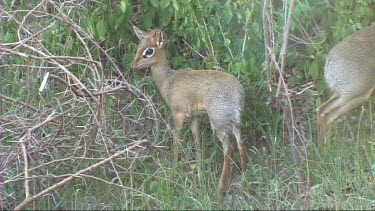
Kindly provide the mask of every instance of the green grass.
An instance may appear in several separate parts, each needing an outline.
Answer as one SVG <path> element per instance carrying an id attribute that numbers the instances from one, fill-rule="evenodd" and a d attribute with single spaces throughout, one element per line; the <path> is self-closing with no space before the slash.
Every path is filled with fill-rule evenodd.
<path id="1" fill-rule="evenodd" d="M 40 200 L 42 209 L 53 209 L 57 208 L 72 209 L 306 209 L 307 205 L 302 196 L 302 191 L 297 179 L 299 170 L 306 171 L 307 166 L 296 166 L 292 155 L 291 148 L 276 136 L 273 148 L 268 150 L 263 147 L 253 147 L 249 150 L 249 154 L 252 159 L 248 167 L 246 178 L 242 185 L 232 184 L 230 194 L 223 198 L 217 192 L 218 179 L 220 175 L 222 159 L 221 147 L 216 138 L 211 135 L 209 129 L 205 129 L 202 135 L 204 160 L 198 164 L 196 160 L 188 159 L 194 156 L 194 147 L 190 133 L 186 133 L 182 159 L 176 171 L 177 178 L 175 182 L 170 179 L 174 170 L 170 168 L 168 149 L 162 153 L 155 152 L 149 157 L 136 160 L 131 171 L 118 171 L 123 185 L 120 184 L 110 166 L 105 167 L 94 172 L 91 177 L 82 176 L 50 196 Z M 372 209 L 375 203 L 374 156 L 374 146 L 366 142 L 372 138 L 373 131 L 362 128 L 360 136 L 363 143 L 358 144 L 346 135 L 350 132 L 345 129 L 346 119 L 334 128 L 334 136 L 321 151 L 312 139 L 306 155 L 312 177 L 313 200 L 311 205 L 313 209 Z M 125 159 L 116 163 L 126 168 L 131 163 Z M 199 183 L 197 177 L 197 166 L 203 167 Z M 238 177 L 238 171 L 234 165 L 232 172 L 232 177 Z M 238 155 L 235 155 L 236 163 L 239 164 Z"/>
<path id="2" fill-rule="evenodd" d="M 114 161 L 114 165 L 108 164 L 80 177 L 51 194 L 40 199 L 34 206 L 40 209 L 176 209 L 334 209 L 373 209 L 375 204 L 375 159 L 374 132 L 371 122 L 372 109 L 364 110 L 358 109 L 342 121 L 334 124 L 332 138 L 323 149 L 319 148 L 312 133 L 307 151 L 301 151 L 303 157 L 307 159 L 300 165 L 296 164 L 289 141 L 282 138 L 281 133 L 284 129 L 280 126 L 281 116 L 275 115 L 271 118 L 261 118 L 272 115 L 267 107 L 262 107 L 260 102 L 254 102 L 247 108 L 244 118 L 243 135 L 248 147 L 248 154 L 251 159 L 246 174 L 245 180 L 240 183 L 238 179 L 240 162 L 237 147 L 234 154 L 235 163 L 232 167 L 232 181 L 230 185 L 230 193 L 224 198 L 220 195 L 217 188 L 223 161 L 222 146 L 212 132 L 207 116 L 200 118 L 202 146 L 201 152 L 202 160 L 196 160 L 196 150 L 190 130 L 184 130 L 180 164 L 176 169 L 172 169 L 170 164 L 172 138 L 169 130 L 163 123 L 158 134 L 163 148 L 149 146 L 146 154 L 136 159 L 125 158 Z M 142 110 L 140 105 L 125 96 L 125 98 L 109 97 L 108 102 L 108 117 L 111 121 L 106 122 L 109 131 L 115 134 L 112 140 L 117 150 L 138 136 L 140 132 L 152 141 L 153 121 L 146 122 L 142 120 Z M 70 160 L 47 166 L 34 173 L 38 175 L 48 175 L 32 182 L 33 195 L 56 183 L 70 174 L 87 167 L 107 157 L 107 154 L 86 151 L 85 159 L 81 159 L 83 151 L 57 149 L 50 152 L 54 159 L 76 156 L 76 160 Z M 7 197 L 5 207 L 11 209 L 24 198 L 24 194 L 21 182 L 16 182 L 11 186 L 6 186 L 5 193 Z M 312 187 L 312 199 L 310 208 L 303 196 L 303 186 L 297 182 L 300 171 L 304 174 L 311 173 Z M 88 139 L 84 141 L 74 139 L 65 143 L 80 146 L 91 143 L 90 147 L 99 149 L 105 146 L 98 135 L 96 140 Z M 171 122 L 171 115 L 164 102 L 156 100 L 159 108 L 167 122 Z M 49 160 L 48 156 L 40 154 L 41 157 L 33 157 L 33 167 L 42 164 L 44 159 Z M 87 118 L 69 124 L 75 127 L 86 124 Z M 20 111 L 10 106 L 6 115 L 13 115 Z M 315 119 L 313 116 L 308 122 L 310 128 L 315 128 Z M 21 101 L 26 101 L 34 96 L 22 95 Z M 58 133 L 56 129 L 51 130 L 47 128 L 44 132 Z M 18 169 L 18 174 L 22 173 L 21 166 L 17 166 L 14 170 Z M 66 175 L 55 179 L 53 175 Z M 8 176 L 15 175 L 15 171 L 9 172 Z M 362 108 L 367 108 L 369 104 L 365 103 Z M 176 179 L 172 181 L 172 175 L 176 175 Z M 201 171 L 198 180 L 198 167 Z M 135 106 L 123 107 L 130 104 Z M 131 112 L 132 116 L 125 116 Z M 10 200 L 13 196 L 17 200 Z M 78 138 L 71 133 L 66 133 Z M 12 90 L 17 94 L 18 90 Z"/>
<path id="3" fill-rule="evenodd" d="M 91 110 L 96 108 L 96 103 L 80 102 L 74 105 L 76 113 L 81 115 L 79 119 L 68 119 L 64 128 L 54 125 L 44 128 L 37 134 L 30 152 L 33 167 L 45 164 L 51 161 L 73 156 L 73 159 L 49 164 L 31 173 L 40 176 L 31 182 L 31 194 L 33 195 L 53 185 L 69 175 L 108 157 L 106 147 L 114 152 L 135 139 L 146 138 L 152 143 L 156 134 L 162 142 L 161 146 L 153 147 L 151 143 L 142 157 L 135 159 L 122 158 L 80 177 L 51 194 L 40 199 L 34 206 L 40 209 L 308 209 L 373 209 L 375 202 L 375 156 L 373 114 L 369 102 L 349 114 L 345 120 L 336 122 L 333 127 L 333 135 L 324 148 L 320 149 L 315 139 L 315 116 L 308 115 L 308 128 L 312 128 L 308 147 L 306 151 L 301 151 L 303 157 L 307 159 L 297 166 L 289 141 L 282 138 L 281 116 L 273 113 L 261 103 L 265 100 L 254 101 L 250 91 L 244 116 L 243 133 L 251 160 L 248 166 L 245 180 L 240 183 L 238 179 L 240 162 L 237 147 L 235 150 L 230 191 L 223 199 L 217 189 L 223 161 L 222 146 L 211 130 L 207 116 L 200 118 L 202 146 L 201 152 L 202 160 L 196 160 L 196 150 L 190 130 L 184 130 L 180 164 L 175 170 L 170 165 L 172 137 L 167 125 L 161 122 L 159 131 L 155 131 L 154 121 L 144 119 L 144 113 L 150 117 L 150 111 L 128 95 L 108 97 L 106 106 L 107 117 L 98 121 L 96 125 L 106 125 L 107 132 L 98 133 L 96 129 L 88 126 L 91 121 Z M 2 88 L 10 96 L 19 96 L 19 100 L 44 107 L 46 111 L 52 111 L 56 102 L 62 102 L 64 98 L 52 97 L 61 94 L 50 92 L 44 96 L 36 95 L 16 86 Z M 5 186 L 5 208 L 12 209 L 23 200 L 22 165 L 16 165 L 7 171 L 6 177 L 20 179 Z M 37 113 L 6 102 L 4 106 L 4 118 L 10 120 L 15 116 L 25 116 L 24 120 L 14 119 L 15 122 L 24 122 L 26 126 L 33 125 L 38 118 L 44 119 Z M 310 208 L 303 196 L 304 185 L 298 183 L 299 173 L 306 175 L 310 172 L 312 184 L 312 199 Z M 156 93 L 151 90 L 153 99 L 167 123 L 172 122 L 169 109 Z M 55 134 L 56 138 L 71 137 L 56 148 L 42 144 L 55 143 L 56 139 L 48 139 L 48 134 Z M 21 127 L 11 132 L 1 140 L 13 140 L 25 129 Z M 19 79 L 8 72 L 2 76 L 19 85 Z M 37 82 L 31 80 L 27 85 L 33 90 L 38 90 Z M 107 142 L 102 139 L 103 133 L 109 137 Z M 37 145 L 42 153 L 34 153 Z M 76 146 L 72 150 L 63 146 Z M 3 146 L 13 143 L 4 141 Z M 23 74 L 18 69 L 15 74 Z M 172 175 L 176 175 L 176 179 L 172 181 Z M 64 110 L 63 106 L 56 111 Z M 198 178 L 198 167 L 201 173 Z"/>

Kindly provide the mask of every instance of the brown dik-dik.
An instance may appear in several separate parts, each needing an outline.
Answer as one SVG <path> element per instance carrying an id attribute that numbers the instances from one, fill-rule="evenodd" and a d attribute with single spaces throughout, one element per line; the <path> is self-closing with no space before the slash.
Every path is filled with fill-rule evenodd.
<path id="1" fill-rule="evenodd" d="M 319 140 L 322 146 L 328 133 L 329 125 L 341 116 L 360 105 L 371 96 L 375 86 L 375 24 L 356 32 L 339 43 L 331 50 L 326 61 L 325 68 L 325 79 L 329 86 L 333 91 L 333 95 L 330 99 L 317 109 L 318 140 Z"/>
<path id="2" fill-rule="evenodd" d="M 232 132 L 236 138 L 241 157 L 242 169 L 243 175 L 247 164 L 247 159 L 246 152 L 241 135 L 241 117 L 244 109 L 245 91 L 243 87 L 235 77 L 222 71 L 208 70 L 172 70 L 167 60 L 164 48 L 165 41 L 161 30 L 155 29 L 146 33 L 134 26 L 133 28 L 140 41 L 137 52 L 135 56 L 133 67 L 137 69 L 150 67 L 156 84 L 163 98 L 172 110 L 174 121 L 175 137 L 174 135 L 173 165 L 176 165 L 178 158 L 178 150 L 181 131 L 185 118 L 192 118 L 191 129 L 196 145 L 199 149 L 200 144 L 200 140 L 198 124 L 198 115 L 207 113 L 209 117 L 212 128 L 223 145 L 224 157 L 224 162 L 219 184 L 219 189 L 223 194 L 226 190 L 231 166 L 233 147 L 228 136 L 228 132 Z"/>

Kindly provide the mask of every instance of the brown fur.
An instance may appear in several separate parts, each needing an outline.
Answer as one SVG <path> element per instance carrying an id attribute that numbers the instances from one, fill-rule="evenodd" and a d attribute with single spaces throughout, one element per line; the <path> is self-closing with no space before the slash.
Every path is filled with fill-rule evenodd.
<path id="1" fill-rule="evenodd" d="M 317 117 L 318 139 L 322 146 L 325 139 L 328 135 L 330 125 L 337 119 L 346 113 L 362 104 L 366 100 L 370 97 L 375 87 L 375 25 L 373 25 L 356 32 L 339 43 L 331 50 L 326 61 L 325 70 L 325 78 L 328 84 L 333 91 L 333 95 L 330 99 L 317 109 Z"/>
<path id="2" fill-rule="evenodd" d="M 231 161 L 233 147 L 229 140 L 228 132 L 232 132 L 236 138 L 241 157 L 243 176 L 247 163 L 247 159 L 246 152 L 241 135 L 241 118 L 244 107 L 245 90 L 238 80 L 232 75 L 221 71 L 211 70 L 175 70 L 171 69 L 165 55 L 163 34 L 159 28 L 146 33 L 133 26 L 135 32 L 141 41 L 135 56 L 133 65 L 135 69 L 150 67 L 156 84 L 163 98 L 172 110 L 174 118 L 174 127 L 175 131 L 173 157 L 173 165 L 176 165 L 178 158 L 178 149 L 180 138 L 180 131 L 187 116 L 192 118 L 191 130 L 198 149 L 200 145 L 200 139 L 198 121 L 197 115 L 208 114 L 212 128 L 223 145 L 224 155 L 224 160 L 223 169 L 219 184 L 219 190 L 223 193 L 226 191 L 230 172 Z M 153 49 L 153 55 L 146 55 L 150 49 Z M 197 158 L 200 157 L 198 152 Z"/>

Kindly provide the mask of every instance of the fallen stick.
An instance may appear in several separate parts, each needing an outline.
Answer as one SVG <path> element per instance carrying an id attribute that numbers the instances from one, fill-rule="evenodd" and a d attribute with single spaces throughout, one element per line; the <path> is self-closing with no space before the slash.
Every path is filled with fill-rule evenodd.
<path id="1" fill-rule="evenodd" d="M 80 176 L 78 175 L 84 174 L 111 161 L 112 160 L 117 158 L 128 151 L 129 151 L 137 147 L 143 147 L 140 145 L 147 143 L 147 139 L 143 139 L 138 141 L 131 146 L 121 151 L 120 151 L 105 159 L 100 162 L 81 170 L 56 184 L 48 188 L 33 196 L 30 196 L 27 198 L 21 203 L 14 208 L 14 210 L 24 210 L 29 204 L 38 199 L 48 194 L 61 188 L 67 184 L 68 183 L 72 181 L 76 178 Z"/>

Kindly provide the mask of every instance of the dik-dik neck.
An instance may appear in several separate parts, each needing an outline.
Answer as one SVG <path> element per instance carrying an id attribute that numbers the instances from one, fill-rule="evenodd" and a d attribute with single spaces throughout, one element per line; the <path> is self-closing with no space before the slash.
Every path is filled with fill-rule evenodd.
<path id="1" fill-rule="evenodd" d="M 151 66 L 151 70 L 156 84 L 164 100 L 168 102 L 167 94 L 169 87 L 170 80 L 172 77 L 175 71 L 172 69 L 170 67 L 164 51 L 158 53 L 158 63 L 155 64 Z"/>

